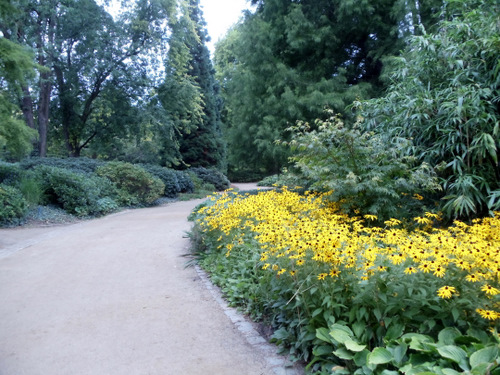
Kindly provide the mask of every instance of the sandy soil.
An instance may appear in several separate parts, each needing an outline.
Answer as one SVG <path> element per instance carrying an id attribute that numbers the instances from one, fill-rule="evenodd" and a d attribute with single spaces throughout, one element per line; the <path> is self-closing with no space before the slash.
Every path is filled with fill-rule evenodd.
<path id="1" fill-rule="evenodd" d="M 195 269 L 185 267 L 189 243 L 186 233 L 191 225 L 186 219 L 190 211 L 203 200 L 173 203 L 160 207 L 126 211 L 99 219 L 59 227 L 0 229 L 0 375 L 122 375 L 171 375 L 229 375 L 242 374 L 268 375 L 295 373 L 271 363 L 256 346 L 251 344 L 231 320 Z M 243 189 L 252 188 L 246 184 Z"/>

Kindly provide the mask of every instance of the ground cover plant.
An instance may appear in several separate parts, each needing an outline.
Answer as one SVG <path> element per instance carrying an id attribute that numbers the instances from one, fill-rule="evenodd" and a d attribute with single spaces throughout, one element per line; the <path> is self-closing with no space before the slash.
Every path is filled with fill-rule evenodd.
<path id="1" fill-rule="evenodd" d="M 355 216 L 343 214 L 327 194 L 320 195 L 308 193 L 303 195 L 285 189 L 242 195 L 229 191 L 212 198 L 194 212 L 195 224 L 192 234 L 201 264 L 211 275 L 212 280 L 221 287 L 230 302 L 271 326 L 274 331 L 272 338 L 296 359 L 307 362 L 309 372 L 320 374 L 499 374 L 499 340 L 497 332 L 500 319 L 500 216 L 475 220 L 468 224 L 457 220 L 449 227 L 441 226 L 439 214 L 429 212 L 413 219 L 414 229 L 409 229 L 396 219 L 386 219 L 380 227 L 372 224 L 379 218 L 369 214 Z"/>

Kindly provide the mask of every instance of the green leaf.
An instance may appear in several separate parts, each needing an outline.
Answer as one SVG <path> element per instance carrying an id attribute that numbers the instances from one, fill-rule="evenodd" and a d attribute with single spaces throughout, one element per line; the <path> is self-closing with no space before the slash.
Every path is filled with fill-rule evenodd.
<path id="1" fill-rule="evenodd" d="M 447 327 L 439 332 L 438 339 L 439 343 L 443 344 L 444 345 L 451 345 L 455 344 L 455 340 L 456 338 L 461 336 L 461 333 L 455 328 L 451 327 Z"/>
<path id="2" fill-rule="evenodd" d="M 316 331 L 316 337 L 321 340 L 326 342 L 331 343 L 331 337 L 328 329 L 323 327 L 322 328 L 318 328 Z"/>
<path id="3" fill-rule="evenodd" d="M 339 343 L 344 344 L 346 340 L 352 339 L 353 334 L 352 332 L 347 326 L 339 324 L 336 323 L 331 326 L 330 335 L 333 339 Z"/>
<path id="4" fill-rule="evenodd" d="M 441 370 L 444 375 L 460 375 L 461 373 L 455 370 L 446 368 Z"/>
<path id="5" fill-rule="evenodd" d="M 339 348 L 339 349 L 333 352 L 333 354 L 339 358 L 347 360 L 351 360 L 354 358 L 354 354 L 350 352 L 345 348 Z"/>
<path id="6" fill-rule="evenodd" d="M 321 356 L 329 354 L 332 354 L 333 350 L 333 348 L 329 345 L 320 345 L 322 346 L 318 346 L 314 347 L 313 351 L 313 355 L 316 356 Z"/>
<path id="7" fill-rule="evenodd" d="M 490 346 L 479 350 L 473 353 L 470 357 L 470 364 L 472 368 L 474 368 L 481 364 L 486 363 L 491 363 L 499 360 L 499 350 L 498 346 Z"/>
<path id="8" fill-rule="evenodd" d="M 386 349 L 382 347 L 378 347 L 373 350 L 369 355 L 368 353 L 367 362 L 370 364 L 383 364 L 388 363 L 392 361 L 393 357 L 390 352 Z"/>
<path id="9" fill-rule="evenodd" d="M 449 359 L 457 363 L 464 370 L 468 369 L 467 355 L 465 351 L 459 347 L 452 345 L 447 345 L 443 346 L 437 346 L 437 350 L 442 357 Z"/>
<path id="10" fill-rule="evenodd" d="M 351 339 L 344 341 L 344 344 L 348 350 L 355 352 L 359 352 L 366 348 L 366 345 L 362 345 L 358 343 Z"/>

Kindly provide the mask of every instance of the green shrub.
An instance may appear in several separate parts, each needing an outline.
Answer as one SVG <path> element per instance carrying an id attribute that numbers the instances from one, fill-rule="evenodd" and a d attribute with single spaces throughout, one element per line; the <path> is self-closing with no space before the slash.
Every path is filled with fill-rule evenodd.
<path id="1" fill-rule="evenodd" d="M 314 190 L 325 192 L 330 191 L 332 200 L 340 203 L 344 212 L 377 215 L 381 221 L 391 218 L 401 218 L 418 216 L 419 212 L 411 212 L 411 209 L 420 210 L 421 195 L 416 195 L 419 199 L 414 199 L 415 193 L 432 192 L 441 189 L 433 170 L 425 163 L 416 163 L 415 158 L 408 157 L 404 154 L 410 146 L 407 141 L 390 141 L 379 135 L 361 130 L 356 123 L 353 127 L 345 126 L 341 120 L 333 116 L 326 121 L 316 120 L 317 130 L 311 130 L 307 123 L 301 123 L 288 129 L 292 132 L 292 140 L 289 144 L 295 154 L 291 158 L 295 164 L 298 185 Z"/>
<path id="2" fill-rule="evenodd" d="M 49 157 L 41 158 L 38 157 L 26 159 L 20 162 L 20 166 L 24 169 L 32 169 L 40 165 L 55 167 L 72 170 L 78 172 L 93 173 L 97 168 L 105 163 L 105 162 L 97 160 L 84 157 L 74 158 L 61 158 Z"/>
<path id="3" fill-rule="evenodd" d="M 140 164 L 140 166 L 153 175 L 161 180 L 165 185 L 165 190 L 164 195 L 167 197 L 172 198 L 176 197 L 181 190 L 180 185 L 178 179 L 178 174 L 174 170 L 163 167 L 157 165 L 149 164 Z"/>
<path id="4" fill-rule="evenodd" d="M 17 185 L 19 189 L 22 193 L 27 202 L 30 207 L 37 206 L 42 200 L 44 191 L 41 182 L 37 180 L 35 174 L 31 173 L 24 173 Z"/>
<path id="5" fill-rule="evenodd" d="M 195 168 L 190 168 L 189 171 L 194 173 L 200 179 L 205 182 L 213 185 L 217 191 L 222 191 L 228 189 L 230 186 L 230 182 L 224 174 L 219 171 L 215 169 L 208 169 L 201 167 L 197 167 Z"/>
<path id="6" fill-rule="evenodd" d="M 15 183 L 15 182 L 19 180 L 22 173 L 22 168 L 16 163 L 9 163 L 1 161 L 0 162 L 0 183 L 3 183 L 11 185 Z"/>
<path id="7" fill-rule="evenodd" d="M 184 171 L 175 171 L 178 181 L 181 194 L 182 193 L 190 193 L 194 192 L 195 187 L 194 183 L 190 174 Z"/>
<path id="8" fill-rule="evenodd" d="M 27 213 L 28 207 L 27 203 L 22 194 L 17 188 L 4 184 L 0 184 L 0 224 L 11 224 L 15 223 L 20 219 Z"/>
<path id="9" fill-rule="evenodd" d="M 228 177 L 230 181 L 237 182 L 254 182 L 259 181 L 265 177 L 267 175 L 264 173 L 252 170 L 248 170 L 234 169 L 230 168 L 228 171 Z"/>
<path id="10" fill-rule="evenodd" d="M 110 199 L 115 193 L 114 187 L 108 180 L 92 175 L 74 172 L 69 170 L 55 167 L 43 166 L 35 167 L 34 172 L 36 178 L 42 185 L 46 200 L 50 203 L 54 203 L 60 205 L 66 212 L 79 216 L 83 216 L 106 213 L 107 209 L 103 210 L 98 204 L 99 199 L 106 197 Z"/>
<path id="11" fill-rule="evenodd" d="M 115 184 L 118 189 L 118 202 L 123 205 L 127 206 L 146 205 L 150 205 L 164 194 L 165 185 L 160 179 L 155 177 L 144 169 L 137 165 L 123 162 L 110 162 L 105 165 L 98 168 L 96 172 L 99 176 L 104 177 L 108 179 Z"/>

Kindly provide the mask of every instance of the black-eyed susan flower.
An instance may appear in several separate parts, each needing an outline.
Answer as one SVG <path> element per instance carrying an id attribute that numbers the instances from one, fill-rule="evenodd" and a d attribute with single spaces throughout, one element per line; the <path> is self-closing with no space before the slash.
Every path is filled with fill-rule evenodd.
<path id="1" fill-rule="evenodd" d="M 491 295 L 495 295 L 500 294 L 500 290 L 499 290 L 495 288 L 490 285 L 487 284 L 482 287 L 481 286 L 481 290 L 485 292 L 486 294 Z"/>
<path id="2" fill-rule="evenodd" d="M 447 299 L 451 298 L 453 294 L 457 292 L 456 290 L 457 289 L 452 286 L 442 286 L 437 292 L 437 294 L 440 298 Z"/>
<path id="3" fill-rule="evenodd" d="M 477 312 L 485 319 L 490 320 L 495 320 L 499 318 L 500 318 L 500 314 L 495 311 L 491 310 L 487 310 L 478 308 L 476 311 Z"/>

